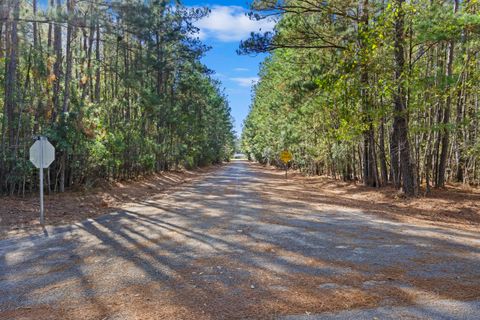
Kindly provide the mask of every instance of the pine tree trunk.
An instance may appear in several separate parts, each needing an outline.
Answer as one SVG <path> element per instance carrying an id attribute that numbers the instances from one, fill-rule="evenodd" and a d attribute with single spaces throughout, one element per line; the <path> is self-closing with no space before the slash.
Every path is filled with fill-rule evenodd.
<path id="1" fill-rule="evenodd" d="M 82 80 L 82 101 L 84 101 L 85 100 L 87 95 L 90 95 L 90 100 L 93 101 L 92 98 L 92 94 L 93 90 L 91 90 L 92 86 L 91 87 L 92 81 L 92 49 L 94 40 L 95 26 L 92 24 L 88 30 L 88 42 L 86 50 L 86 54 L 87 66 L 83 73 L 84 73 L 83 76 L 86 77 L 86 81 Z"/>
<path id="2" fill-rule="evenodd" d="M 96 62 L 96 67 L 95 86 L 95 102 L 99 103 L 100 101 L 100 89 L 101 81 L 100 58 L 100 28 L 99 23 L 97 23 L 96 28 L 96 44 L 95 46 L 96 50 L 96 54 L 95 58 Z"/>
<path id="3" fill-rule="evenodd" d="M 5 34 L 5 73 L 5 96 L 4 105 L 5 115 L 2 133 L 2 148 L 7 156 L 12 152 L 15 142 L 15 110 L 17 106 L 17 61 L 18 39 L 18 28 L 17 24 L 20 8 L 19 0 L 13 0 L 11 6 L 13 15 L 13 19 L 10 20 L 9 7 L 6 14 L 7 20 L 7 31 Z M 5 167 L 5 173 L 7 177 L 11 177 L 15 175 L 14 164 L 7 157 Z M 6 185 L 10 192 L 10 194 L 13 194 L 15 186 L 12 180 L 8 186 L 8 179 L 5 179 Z"/>
<path id="4" fill-rule="evenodd" d="M 4 103 L 3 114 L 0 132 L 1 137 L 0 152 L 0 191 L 5 187 L 4 184 L 6 172 L 6 162 L 5 164 L 6 156 L 6 122 L 7 114 L 6 109 Z M 7 19 L 9 12 L 8 13 L 8 6 L 7 9 L 2 11 L 0 17 L 1 21 L 0 22 L 0 59 L 3 59 L 7 53 L 3 49 L 3 48 L 7 49 L 7 41 L 5 36 L 5 45 L 2 44 L 2 35 L 4 32 L 4 30 L 8 28 Z M 5 70 L 7 70 L 7 62 L 5 62 Z"/>
<path id="5" fill-rule="evenodd" d="M 399 138 L 398 128 L 394 123 L 390 139 L 390 152 L 391 164 L 390 168 L 391 178 L 390 178 L 393 182 L 394 187 L 397 189 L 401 189 L 401 183 L 400 162 L 399 155 L 398 136 Z"/>
<path id="6" fill-rule="evenodd" d="M 64 83 L 64 92 L 62 110 L 62 114 L 61 118 L 64 126 L 66 126 L 66 119 L 69 108 L 70 96 L 70 86 L 72 75 L 72 52 L 71 47 L 73 35 L 73 27 L 71 23 L 71 18 L 74 14 L 74 10 L 75 6 L 74 0 L 67 0 L 67 12 L 68 16 L 67 23 L 66 53 L 66 69 Z M 65 191 L 65 187 L 67 164 L 67 150 L 62 150 L 61 161 L 60 184 L 59 188 L 62 193 Z M 65 135 L 64 139 L 68 139 Z"/>
<path id="7" fill-rule="evenodd" d="M 74 32 L 70 17 L 73 16 L 74 12 L 75 4 L 75 0 L 67 0 L 67 5 L 68 13 L 69 17 L 67 21 L 67 27 L 66 50 L 66 69 L 64 83 L 64 91 L 62 111 L 64 115 L 68 112 L 69 108 L 70 96 L 70 87 L 72 76 L 72 50 L 71 50 L 73 38 L 73 34 Z"/>
<path id="8" fill-rule="evenodd" d="M 388 183 L 388 173 L 386 156 L 385 145 L 385 131 L 384 124 L 385 120 L 384 117 L 382 117 L 380 126 L 379 131 L 379 141 L 380 145 L 379 152 L 380 163 L 381 173 L 381 184 L 383 185 L 387 185 Z"/>
<path id="9" fill-rule="evenodd" d="M 455 158 L 457 170 L 455 176 L 457 182 L 463 182 L 464 179 L 465 161 L 463 153 L 463 145 L 465 142 L 465 138 L 463 134 L 463 124 L 465 111 L 464 108 L 465 105 L 464 84 L 466 76 L 465 74 L 462 78 L 462 85 L 458 92 L 457 100 L 456 117 L 456 125 L 455 148 Z"/>
<path id="10" fill-rule="evenodd" d="M 57 114 L 61 111 L 60 96 L 60 89 L 62 58 L 62 33 L 61 26 L 58 22 L 54 24 L 54 42 L 55 62 L 53 68 L 55 79 L 53 83 L 53 102 L 54 108 L 53 112 L 52 121 L 55 122 Z M 61 12 L 61 0 L 56 0 L 56 7 L 57 15 L 59 16 Z"/>
<path id="11" fill-rule="evenodd" d="M 456 114 L 456 128 L 455 151 L 456 167 L 457 165 L 456 176 L 456 182 L 465 182 L 466 173 L 465 172 L 466 166 L 465 151 L 465 147 L 468 137 L 466 133 L 467 131 L 464 123 L 467 111 L 467 83 L 470 76 L 470 60 L 472 56 L 470 49 L 468 47 L 464 50 L 465 58 L 465 70 L 461 78 L 461 85 L 458 91 Z M 469 36 L 469 30 L 464 29 L 464 36 L 462 42 L 462 47 L 465 48 L 465 45 Z"/>
<path id="12" fill-rule="evenodd" d="M 451 81 L 453 64 L 454 52 L 454 41 L 452 40 L 448 42 L 447 53 L 446 71 L 445 75 L 447 84 L 445 90 L 447 94 L 443 116 L 443 133 L 441 141 L 441 150 L 439 162 L 438 174 L 436 186 L 439 187 L 445 187 L 445 178 L 447 158 L 449 149 L 450 135 L 448 127 L 450 121 L 451 103 L 452 99 L 450 91 L 450 86 L 449 82 Z M 458 9 L 458 0 L 454 0 L 454 12 L 456 13 Z"/>
<path id="13" fill-rule="evenodd" d="M 4 107 L 6 110 L 6 117 L 8 140 L 8 144 L 11 156 L 14 155 L 10 159 L 15 158 L 18 148 L 15 137 L 16 127 L 15 115 L 17 107 L 17 95 L 18 89 L 17 85 L 18 49 L 18 22 L 20 10 L 20 0 L 13 0 L 12 7 L 13 18 L 10 24 L 10 34 L 6 32 L 6 37 L 10 39 L 7 49 L 6 69 L 5 88 L 5 100 Z M 15 188 L 15 183 L 14 179 L 16 172 L 15 165 L 11 159 L 7 165 L 7 174 L 11 177 L 9 189 L 11 195 L 13 195 Z"/>
<path id="14" fill-rule="evenodd" d="M 53 25 L 51 21 L 49 21 L 48 25 L 47 42 L 47 46 L 49 50 L 51 49 L 52 45 L 52 39 Z M 55 6 L 54 0 L 49 0 L 48 5 L 50 10 L 53 10 Z"/>
<path id="15" fill-rule="evenodd" d="M 16 92 L 17 94 L 17 81 L 18 37 L 18 26 L 17 22 L 19 17 L 19 0 L 13 0 L 12 8 L 13 10 L 13 18 L 10 24 L 10 33 L 6 33 L 6 37 L 9 38 L 7 50 L 6 68 L 5 89 L 5 104 L 7 123 L 8 141 L 10 148 L 14 148 L 15 138 L 15 111 L 17 103 Z"/>
<path id="16" fill-rule="evenodd" d="M 394 93 L 394 132 L 396 132 L 397 144 L 399 152 L 401 164 L 400 171 L 401 171 L 403 191 L 406 195 L 411 196 L 415 195 L 416 191 L 413 166 L 411 160 L 409 139 L 408 136 L 408 127 L 405 89 L 403 84 L 405 63 L 404 48 L 405 37 L 404 32 L 404 10 L 403 8 L 404 0 L 395 0 L 396 16 L 394 25 L 395 29 L 394 57 L 395 59 L 395 78 L 397 87 Z"/>
<path id="17" fill-rule="evenodd" d="M 368 125 L 368 129 L 363 132 L 363 180 L 365 185 L 372 187 L 378 186 L 378 172 L 375 155 L 374 132 L 371 117 L 369 113 L 371 108 L 371 103 L 369 93 L 369 79 L 368 66 L 366 61 L 362 61 L 360 67 L 360 78 L 361 94 L 363 119 L 364 123 Z M 362 51 L 366 51 L 367 44 L 365 43 L 364 36 L 365 38 L 369 27 L 369 0 L 363 0 L 363 3 L 360 3 L 360 23 L 359 27 L 360 37 L 359 46 Z"/>

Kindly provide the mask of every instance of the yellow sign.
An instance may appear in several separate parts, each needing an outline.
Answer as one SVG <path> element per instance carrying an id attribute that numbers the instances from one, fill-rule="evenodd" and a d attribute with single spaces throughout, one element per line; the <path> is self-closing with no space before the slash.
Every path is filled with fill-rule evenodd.
<path id="1" fill-rule="evenodd" d="M 281 152 L 280 157 L 280 158 L 282 162 L 287 163 L 293 159 L 293 157 L 291 153 L 287 150 L 285 150 Z"/>

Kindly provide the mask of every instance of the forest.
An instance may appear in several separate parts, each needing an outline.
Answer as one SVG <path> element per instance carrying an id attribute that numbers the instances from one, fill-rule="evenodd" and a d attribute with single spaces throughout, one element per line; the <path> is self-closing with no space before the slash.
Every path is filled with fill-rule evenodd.
<path id="1" fill-rule="evenodd" d="M 328 175 L 346 180 L 360 180 L 368 186 L 377 187 L 392 185 L 410 195 L 430 192 L 432 187 L 441 188 L 452 181 L 477 186 L 480 181 L 480 134 L 478 126 L 480 115 L 479 97 L 480 89 L 480 2 L 476 0 L 389 0 L 338 0 L 322 1 L 300 0 L 254 0 L 251 17 L 255 19 L 276 19 L 278 22 L 273 32 L 253 33 L 249 39 L 242 42 L 239 50 L 240 54 L 272 53 L 262 65 L 259 82 L 254 89 L 254 97 L 242 136 L 242 147 L 251 159 L 281 166 L 277 155 L 286 148 L 294 155 L 292 166 L 310 175 Z"/>
<path id="2" fill-rule="evenodd" d="M 183 167 L 188 168 L 216 163 L 228 159 L 234 148 L 234 135 L 229 105 L 218 81 L 212 78 L 212 71 L 199 61 L 208 48 L 197 39 L 194 22 L 208 14 L 208 9 L 188 8 L 177 2 L 162 0 L 141 1 L 137 0 L 1 0 L 0 11 L 0 124 L 1 128 L 0 157 L 0 194 L 24 194 L 38 188 L 37 170 L 28 161 L 28 153 L 34 137 L 45 134 L 56 148 L 56 160 L 46 173 L 46 189 L 51 192 L 63 192 L 67 188 L 79 186 L 90 187 L 102 180 L 129 179 L 155 172 Z"/>

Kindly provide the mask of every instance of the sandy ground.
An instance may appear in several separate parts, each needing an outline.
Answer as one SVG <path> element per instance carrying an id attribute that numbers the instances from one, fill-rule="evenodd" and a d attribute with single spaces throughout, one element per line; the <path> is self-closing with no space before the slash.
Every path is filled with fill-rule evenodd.
<path id="1" fill-rule="evenodd" d="M 433 224 L 476 230 L 480 230 L 480 189 L 465 186 L 461 184 L 449 184 L 447 188 L 431 190 L 430 194 L 426 195 L 422 189 L 420 197 L 405 198 L 401 192 L 390 187 L 386 187 L 378 189 L 366 187 L 360 184 L 348 183 L 323 177 L 305 177 L 295 173 L 290 176 L 291 186 L 295 189 L 301 186 L 303 191 L 299 195 L 306 201 L 349 207 L 358 208 L 387 217 L 401 221 L 407 221 L 414 222 L 420 220 L 427 221 Z M 293 193 L 293 197 L 300 196 Z M 290 196 L 287 191 L 286 196 Z"/>
<path id="2" fill-rule="evenodd" d="M 151 196 L 173 192 L 182 185 L 200 179 L 221 167 L 219 165 L 191 170 L 165 172 L 144 177 L 131 181 L 106 183 L 93 189 L 72 191 L 61 194 L 45 194 L 46 225 L 62 225 L 80 222 L 89 218 L 94 218 L 117 210 L 127 203 L 147 198 Z M 39 222 L 39 201 L 38 194 L 31 194 L 25 197 L 0 197 L 0 239 L 22 234 L 37 234 L 43 230 Z"/>
<path id="3" fill-rule="evenodd" d="M 30 235 L 18 235 L 0 241 L 0 319 L 335 319 L 474 319 L 480 312 L 480 230 L 474 218 L 449 220 L 451 215 L 432 213 L 424 208 L 413 210 L 416 200 L 380 201 L 396 196 L 354 186 L 341 186 L 329 181 L 321 188 L 322 179 L 294 177 L 286 182 L 281 172 L 238 161 L 205 175 L 170 192 L 137 197 L 112 213 L 78 223 L 49 227 L 43 233 L 31 228 Z M 360 193 L 366 193 L 365 198 L 355 199 Z"/>

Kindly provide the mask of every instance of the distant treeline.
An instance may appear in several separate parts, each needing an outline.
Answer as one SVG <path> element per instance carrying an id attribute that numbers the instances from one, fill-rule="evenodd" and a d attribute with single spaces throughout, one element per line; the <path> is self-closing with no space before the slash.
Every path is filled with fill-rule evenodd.
<path id="1" fill-rule="evenodd" d="M 139 0 L 50 0 L 46 2 L 19 0 L 5 0 L 0 3 L 0 135 L 0 193 L 21 194 L 38 186 L 37 172 L 28 161 L 28 151 L 34 135 L 45 134 L 56 148 L 56 160 L 47 173 L 47 190 L 62 191 L 71 186 L 92 185 L 99 179 L 126 179 L 179 166 L 193 167 L 227 160 L 235 147 L 229 106 L 217 82 L 210 77 L 211 73 L 199 60 L 207 48 L 192 36 L 195 29 L 192 23 L 208 13 L 204 9 L 189 9 L 166 0 L 143 1 Z"/>
<path id="2" fill-rule="evenodd" d="M 480 2 L 470 0 L 420 1 L 338 0 L 321 1 L 299 0 L 255 0 L 252 16 L 259 18 L 276 17 L 279 21 L 273 33 L 255 34 L 241 45 L 240 53 L 274 52 L 262 65 L 261 79 L 254 91 L 254 99 L 249 116 L 245 122 L 242 143 L 246 153 L 259 161 L 277 163 L 280 150 L 289 149 L 294 155 L 294 165 L 310 174 L 327 174 L 347 180 L 359 179 L 369 186 L 383 186 L 390 183 L 412 195 L 417 194 L 422 186 L 429 190 L 430 186 L 443 187 L 447 181 L 456 181 L 468 184 L 478 184 L 480 180 L 480 135 L 479 128 L 480 108 L 479 104 L 480 86 Z"/>

